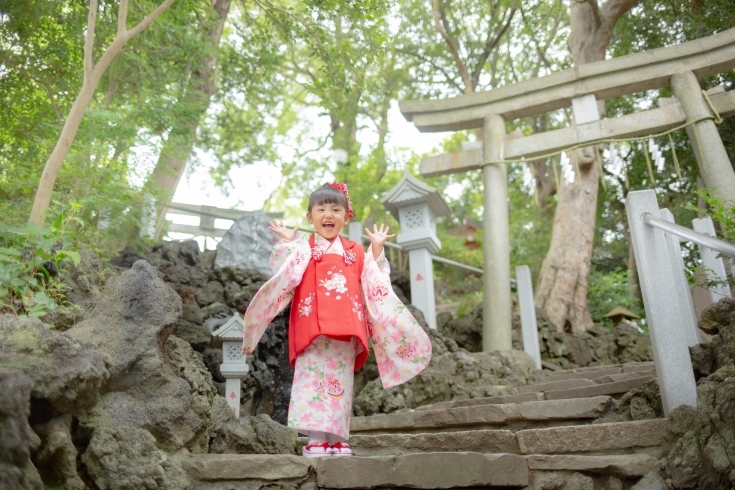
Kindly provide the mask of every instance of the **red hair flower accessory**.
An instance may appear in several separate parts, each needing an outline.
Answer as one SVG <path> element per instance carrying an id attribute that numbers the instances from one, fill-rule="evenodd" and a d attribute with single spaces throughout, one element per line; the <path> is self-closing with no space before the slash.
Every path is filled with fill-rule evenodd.
<path id="1" fill-rule="evenodd" d="M 346 198 L 348 203 L 346 217 L 351 220 L 354 215 L 352 204 L 348 192 L 347 186 L 345 183 L 333 182 L 330 186 L 338 190 L 344 194 Z"/>

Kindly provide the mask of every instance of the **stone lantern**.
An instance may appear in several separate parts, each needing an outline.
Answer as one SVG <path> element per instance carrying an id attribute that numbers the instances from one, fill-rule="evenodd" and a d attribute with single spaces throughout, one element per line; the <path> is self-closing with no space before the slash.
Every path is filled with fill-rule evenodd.
<path id="1" fill-rule="evenodd" d="M 431 328 L 436 328 L 435 301 L 432 255 L 441 249 L 441 244 L 436 235 L 436 218 L 442 216 L 451 216 L 451 211 L 439 193 L 431 186 L 406 173 L 400 180 L 382 199 L 382 203 L 400 223 L 401 231 L 396 240 L 409 254 L 409 261 L 412 304 L 421 310 Z"/>
<path id="2" fill-rule="evenodd" d="M 226 379 L 226 400 L 237 418 L 240 414 L 241 380 L 249 371 L 245 355 L 242 354 L 242 349 L 244 322 L 241 315 L 235 314 L 224 324 L 212 333 L 212 343 L 214 347 L 222 346 L 223 362 L 220 366 L 220 372 Z"/>

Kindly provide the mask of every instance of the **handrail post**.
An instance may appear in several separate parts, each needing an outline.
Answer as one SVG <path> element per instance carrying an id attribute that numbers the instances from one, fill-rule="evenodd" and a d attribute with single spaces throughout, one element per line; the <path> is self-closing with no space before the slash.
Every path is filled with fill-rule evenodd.
<path id="1" fill-rule="evenodd" d="M 731 297 L 730 290 L 727 284 L 727 276 L 724 262 L 722 257 L 719 257 L 717 252 L 709 248 L 700 245 L 699 250 L 703 265 L 705 269 L 704 273 L 708 280 L 715 280 L 720 283 L 708 289 L 712 302 L 714 303 L 725 297 Z M 714 225 L 710 216 L 692 220 L 693 227 L 695 231 L 714 237 L 716 237 Z"/>
<path id="2" fill-rule="evenodd" d="M 523 344 L 523 349 L 535 362 L 536 369 L 541 369 L 541 359 L 533 293 L 533 287 L 531 274 L 529 266 L 526 265 L 516 266 L 516 280 L 521 320 Z"/>
<path id="3" fill-rule="evenodd" d="M 668 255 L 669 248 L 664 232 L 645 223 L 642 218 L 646 212 L 659 217 L 659 210 L 655 192 L 650 190 L 628 192 L 625 205 L 628 223 L 635 256 L 653 351 L 658 381 L 661 393 L 664 411 L 666 417 L 674 409 L 682 405 L 696 406 L 697 399 L 696 386 L 688 346 L 688 339 L 684 322 L 690 319 L 681 308 L 682 301 L 678 296 L 679 290 L 676 285 L 677 278 L 672 266 L 672 261 Z"/>
<path id="4" fill-rule="evenodd" d="M 675 234 L 665 233 L 668 246 L 668 255 L 671 261 L 672 270 L 676 278 L 677 295 L 681 300 L 681 306 L 683 315 L 682 320 L 685 326 L 685 331 L 688 340 L 687 345 L 690 347 L 700 343 L 699 330 L 697 327 L 697 317 L 687 279 L 685 273 L 685 266 L 683 261 L 679 239 Z M 660 213 L 661 218 L 672 223 L 676 223 L 670 210 L 661 208 Z"/>

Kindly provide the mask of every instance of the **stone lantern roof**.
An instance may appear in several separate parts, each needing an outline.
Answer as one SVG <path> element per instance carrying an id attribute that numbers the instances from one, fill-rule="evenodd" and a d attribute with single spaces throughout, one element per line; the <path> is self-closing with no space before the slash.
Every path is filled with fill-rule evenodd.
<path id="1" fill-rule="evenodd" d="M 435 216 L 451 216 L 452 212 L 444 200 L 435 188 L 419 180 L 407 172 L 406 172 L 396 185 L 386 193 L 381 202 L 398 221 L 399 219 L 399 213 L 398 209 L 408 205 L 420 203 L 427 203 Z"/>
<path id="2" fill-rule="evenodd" d="M 239 314 L 235 314 L 224 324 L 212 333 L 212 342 L 214 347 L 220 347 L 223 340 L 234 341 L 242 341 L 243 337 L 244 323 L 243 317 Z"/>
<path id="3" fill-rule="evenodd" d="M 605 318 L 609 318 L 613 319 L 619 316 L 623 318 L 630 319 L 639 319 L 640 317 L 622 306 L 618 306 L 605 315 Z"/>

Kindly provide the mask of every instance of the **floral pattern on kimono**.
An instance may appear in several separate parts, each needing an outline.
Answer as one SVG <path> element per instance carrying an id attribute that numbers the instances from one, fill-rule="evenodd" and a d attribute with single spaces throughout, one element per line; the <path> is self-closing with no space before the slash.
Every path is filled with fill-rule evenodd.
<path id="1" fill-rule="evenodd" d="M 344 440 L 348 440 L 354 382 L 354 367 L 357 342 L 355 338 L 350 342 L 336 340 L 320 335 L 297 357 L 289 407 L 287 425 L 308 436 L 311 430 L 324 432 L 335 435 Z"/>
<path id="2" fill-rule="evenodd" d="M 417 375 L 428 365 L 431 357 L 431 343 L 429 337 L 411 314 L 394 293 L 390 281 L 390 268 L 383 252 L 376 261 L 371 246 L 365 254 L 361 283 L 364 302 L 356 295 L 350 298 L 356 308 L 365 310 L 370 342 L 375 352 L 380 376 L 384 388 L 388 388 L 405 382 Z M 346 255 L 340 240 L 329 241 L 315 233 L 314 250 L 310 250 L 307 237 L 300 233 L 291 241 L 283 240 L 275 247 L 271 256 L 271 266 L 276 274 L 256 294 L 245 313 L 244 324 L 243 353 L 248 354 L 253 352 L 257 343 L 274 317 L 287 306 L 296 287 L 300 283 L 309 260 L 316 254 L 333 253 Z M 306 314 L 311 312 L 309 305 L 294 305 Z M 339 287 L 338 281 L 329 285 Z"/>

